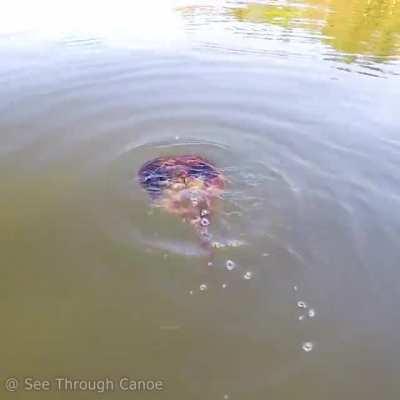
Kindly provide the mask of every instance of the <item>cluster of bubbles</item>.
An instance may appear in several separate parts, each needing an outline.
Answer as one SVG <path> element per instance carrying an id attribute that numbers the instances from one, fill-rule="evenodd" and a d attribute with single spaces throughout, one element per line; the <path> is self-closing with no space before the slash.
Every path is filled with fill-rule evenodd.
<path id="1" fill-rule="evenodd" d="M 307 315 L 308 318 L 312 318 L 315 317 L 316 313 L 314 309 L 313 308 L 309 308 L 307 303 L 303 301 L 298 301 L 297 303 L 297 307 L 306 311 L 306 314 L 301 314 L 298 318 L 299 320 L 303 320 Z"/>
<path id="2" fill-rule="evenodd" d="M 232 271 L 236 269 L 237 265 L 233 260 L 229 259 L 225 261 L 225 269 L 228 271 Z M 254 274 L 250 271 L 245 271 L 242 276 L 242 279 L 247 280 L 248 280 L 252 279 L 253 275 Z M 205 283 L 203 283 L 199 285 L 199 290 L 200 292 L 204 292 L 208 290 L 208 285 Z M 222 289 L 226 289 L 229 285 L 226 283 L 222 283 L 221 286 Z M 212 266 L 215 264 L 211 261 L 209 261 L 207 266 Z M 190 290 L 188 294 L 192 295 L 195 293 L 194 290 Z"/>
<path id="3" fill-rule="evenodd" d="M 225 266 L 228 271 L 232 271 L 233 270 L 236 268 L 236 264 L 235 262 L 231 260 L 227 260 Z M 248 280 L 249 280 L 252 278 L 253 274 L 251 271 L 247 271 L 242 275 L 243 279 Z"/>
<path id="4" fill-rule="evenodd" d="M 297 307 L 302 310 L 304 310 L 305 313 L 299 315 L 298 320 L 303 320 L 307 317 L 310 318 L 314 318 L 316 314 L 315 310 L 314 308 L 310 308 L 308 304 L 304 301 L 301 300 L 297 301 Z M 307 341 L 303 343 L 302 344 L 302 350 L 306 352 L 310 352 L 313 349 L 314 345 L 311 341 Z M 299 287 L 295 286 L 294 285 L 293 290 L 297 292 Z"/>
<path id="5" fill-rule="evenodd" d="M 236 263 L 232 260 L 230 260 L 230 259 L 226 261 L 225 266 L 226 270 L 231 271 L 232 271 L 237 268 L 237 267 Z M 243 274 L 242 278 L 246 280 L 247 280 L 251 279 L 253 275 L 251 271 L 247 271 Z"/>

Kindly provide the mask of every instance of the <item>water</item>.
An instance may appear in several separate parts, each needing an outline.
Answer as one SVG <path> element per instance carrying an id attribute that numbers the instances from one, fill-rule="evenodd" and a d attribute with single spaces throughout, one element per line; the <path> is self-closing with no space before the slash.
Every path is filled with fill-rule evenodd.
<path id="1" fill-rule="evenodd" d="M 1 378 L 30 376 L 42 379 L 63 376 L 85 379 L 118 378 L 163 380 L 164 391 L 131 394 L 117 390 L 103 395 L 109 398 L 126 398 L 132 395 L 170 399 L 339 399 L 394 399 L 400 391 L 399 292 L 400 180 L 400 122 L 398 111 L 400 88 L 400 4 L 396 1 L 336 0 L 268 1 L 260 3 L 241 1 L 162 1 L 140 4 L 118 1 L 110 5 L 38 2 L 33 5 L 9 4 L 0 18 L 0 134 L 0 242 L 2 277 L 0 286 L 2 325 L 0 336 Z M 136 172 L 145 161 L 158 156 L 196 152 L 214 161 L 230 180 L 223 207 L 209 228 L 215 234 L 215 258 L 210 266 L 191 228 L 151 205 L 136 181 Z M 48 392 L 1 393 L 1 398 L 98 398 L 97 393 Z M 234 261 L 236 269 L 226 270 L 226 260 Z M 300 301 L 310 308 L 298 309 Z"/>

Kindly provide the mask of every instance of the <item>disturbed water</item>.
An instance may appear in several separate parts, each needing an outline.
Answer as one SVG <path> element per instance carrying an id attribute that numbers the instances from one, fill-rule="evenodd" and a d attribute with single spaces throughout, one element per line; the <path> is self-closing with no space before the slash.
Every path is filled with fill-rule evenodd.
<path id="1" fill-rule="evenodd" d="M 335 0 L 270 1 L 254 3 L 243 1 L 159 1 L 134 6 L 120 0 L 111 6 L 67 4 L 26 7 L 23 17 L 16 5 L 1 17 L 0 46 L 0 243 L 2 274 L 0 286 L 2 325 L 0 336 L 0 379 L 31 377 L 50 380 L 57 376 L 84 379 L 162 379 L 165 388 L 160 392 L 130 393 L 116 389 L 103 396 L 114 399 L 136 397 L 172 399 L 395 399 L 400 391 L 399 243 L 400 235 L 400 120 L 398 110 L 400 94 L 400 5 L 397 1 Z M 137 172 L 144 163 L 160 155 L 199 154 L 213 161 L 229 179 L 221 210 L 210 227 L 215 239 L 215 258 L 209 263 L 189 225 L 153 206 L 137 181 Z M 2 390 L 1 398 L 87 398 L 86 390 L 29 393 L 21 382 L 17 394 Z"/>

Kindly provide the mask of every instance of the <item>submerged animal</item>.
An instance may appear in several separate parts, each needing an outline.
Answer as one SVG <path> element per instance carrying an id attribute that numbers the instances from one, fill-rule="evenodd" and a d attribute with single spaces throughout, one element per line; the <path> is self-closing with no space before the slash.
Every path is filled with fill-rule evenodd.
<path id="1" fill-rule="evenodd" d="M 193 226 L 199 235 L 204 246 L 209 247 L 211 236 L 208 229 L 215 207 L 223 192 L 226 180 L 221 171 L 216 168 L 211 162 L 201 156 L 193 155 L 182 155 L 169 157 L 159 157 L 144 164 L 138 172 L 139 183 L 146 190 L 154 204 L 161 207 L 170 213 L 178 216 Z"/>

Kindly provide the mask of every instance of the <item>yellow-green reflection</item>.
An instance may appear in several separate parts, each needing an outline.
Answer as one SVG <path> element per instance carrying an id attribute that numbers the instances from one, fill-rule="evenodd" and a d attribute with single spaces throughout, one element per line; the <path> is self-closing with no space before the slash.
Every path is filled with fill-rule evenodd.
<path id="1" fill-rule="evenodd" d="M 235 17 L 241 21 L 272 23 L 285 27 L 293 27 L 300 26 L 317 30 L 325 37 L 324 41 L 331 45 L 338 51 L 353 54 L 360 54 L 378 56 L 400 56 L 400 0 L 305 0 L 292 6 L 283 6 L 260 4 L 256 3 L 250 4 L 243 8 L 235 8 L 232 12 Z"/>
<path id="2" fill-rule="evenodd" d="M 294 19 L 299 18 L 304 18 L 304 11 L 299 8 L 292 7 L 286 6 L 284 7 L 270 6 L 259 4 L 250 4 L 245 8 L 234 8 L 233 13 L 237 19 L 242 21 L 261 22 L 266 22 L 288 27 Z"/>
<path id="3" fill-rule="evenodd" d="M 330 0 L 332 11 L 328 16 L 323 32 L 325 35 L 330 36 L 329 42 L 338 50 L 350 53 L 368 54 L 372 55 L 381 56 L 400 55 L 400 3 L 396 0 Z"/>

